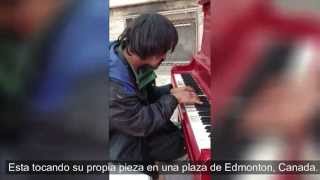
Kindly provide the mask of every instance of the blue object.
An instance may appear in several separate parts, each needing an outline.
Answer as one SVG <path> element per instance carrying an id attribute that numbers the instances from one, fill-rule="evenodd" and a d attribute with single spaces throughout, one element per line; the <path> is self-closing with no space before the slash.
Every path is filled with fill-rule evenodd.
<path id="1" fill-rule="evenodd" d="M 76 78 L 88 73 L 95 71 L 98 68 L 105 68 L 107 64 L 106 64 L 108 44 L 108 1 L 104 0 L 75 0 L 77 7 L 72 9 L 73 10 L 66 19 L 62 19 L 65 21 L 59 29 L 59 33 L 53 35 L 52 41 L 50 43 L 50 48 L 45 56 L 49 63 L 47 71 L 43 75 L 43 80 L 40 84 L 38 90 L 34 95 L 32 105 L 35 110 L 43 112 L 52 112 L 57 110 L 64 104 L 65 96 L 71 93 L 72 87 Z"/>
<path id="2" fill-rule="evenodd" d="M 115 81 L 123 86 L 125 93 L 131 94 L 135 93 L 135 86 L 131 77 L 129 74 L 129 71 L 128 64 L 124 64 L 125 60 L 120 57 L 116 52 L 115 47 L 118 44 L 114 42 L 110 45 L 109 51 L 108 66 L 109 78 L 114 81 Z"/>

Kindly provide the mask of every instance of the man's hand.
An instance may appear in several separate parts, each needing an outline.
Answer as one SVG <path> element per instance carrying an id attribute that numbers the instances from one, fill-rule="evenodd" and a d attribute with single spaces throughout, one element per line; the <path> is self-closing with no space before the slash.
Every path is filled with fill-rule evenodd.
<path id="1" fill-rule="evenodd" d="M 180 104 L 184 103 L 185 104 L 202 104 L 202 103 L 197 95 L 193 89 L 192 87 L 186 86 L 187 87 L 174 88 L 170 89 L 172 90 L 170 91 L 173 96 L 175 96 L 179 103 Z"/>
<path id="2" fill-rule="evenodd" d="M 171 94 L 177 93 L 177 92 L 181 91 L 185 91 L 194 92 L 194 89 L 192 87 L 188 86 L 183 86 L 185 87 L 173 88 L 170 90 Z"/>

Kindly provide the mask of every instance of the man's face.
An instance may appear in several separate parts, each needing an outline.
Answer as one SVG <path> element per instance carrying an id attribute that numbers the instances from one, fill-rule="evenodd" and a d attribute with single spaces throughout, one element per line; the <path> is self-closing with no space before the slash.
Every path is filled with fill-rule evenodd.
<path id="1" fill-rule="evenodd" d="M 142 61 L 145 62 L 145 65 L 153 69 L 157 69 L 165 59 L 166 58 L 166 54 L 160 54 L 162 55 L 157 55 L 148 57 Z"/>

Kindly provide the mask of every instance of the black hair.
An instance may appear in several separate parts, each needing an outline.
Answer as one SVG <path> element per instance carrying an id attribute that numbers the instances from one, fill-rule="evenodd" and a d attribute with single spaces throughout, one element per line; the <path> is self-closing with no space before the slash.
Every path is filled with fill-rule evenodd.
<path id="1" fill-rule="evenodd" d="M 146 14 L 143 14 L 138 17 L 132 22 L 128 25 L 119 37 L 118 41 L 124 49 L 126 48 L 137 55 L 142 59 L 155 55 L 159 55 L 167 53 L 170 49 L 172 53 L 173 52 L 178 41 L 178 34 L 176 29 L 170 20 L 169 20 L 164 16 L 154 13 L 150 13 Z"/>

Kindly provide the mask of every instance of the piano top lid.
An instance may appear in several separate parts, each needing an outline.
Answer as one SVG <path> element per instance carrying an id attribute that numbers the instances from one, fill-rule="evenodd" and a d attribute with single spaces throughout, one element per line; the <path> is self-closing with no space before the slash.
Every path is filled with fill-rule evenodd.
<path id="1" fill-rule="evenodd" d="M 204 5 L 202 4 L 210 3 L 210 0 L 199 0 L 198 3 Z"/>
<path id="2" fill-rule="evenodd" d="M 212 59 L 211 54 L 211 33 L 212 25 L 211 14 L 211 10 L 210 5 L 212 4 L 211 1 L 212 0 L 198 0 L 198 2 L 201 6 L 202 4 L 203 18 L 203 29 L 201 46 L 200 51 L 195 54 L 194 59 L 195 59 L 207 69 L 210 71 L 210 67 Z"/>

